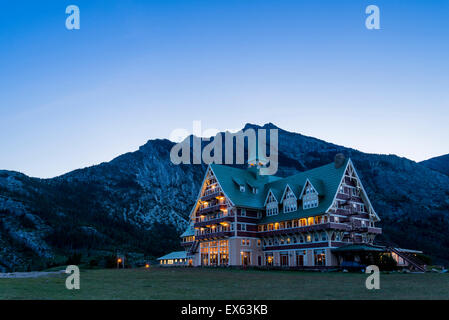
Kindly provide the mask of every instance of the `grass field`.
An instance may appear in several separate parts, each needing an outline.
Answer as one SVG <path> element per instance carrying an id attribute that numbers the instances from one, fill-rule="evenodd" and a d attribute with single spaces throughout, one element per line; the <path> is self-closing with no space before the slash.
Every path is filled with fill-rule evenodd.
<path id="1" fill-rule="evenodd" d="M 65 285 L 65 274 L 36 278 L 12 279 L 0 279 L 0 299 L 227 299 L 392 299 L 449 299 L 449 275 L 433 273 L 421 274 L 380 274 L 380 290 L 366 290 L 365 285 L 366 275 L 351 273 L 328 273 L 314 272 L 239 270 L 179 268 L 174 269 L 152 268 L 151 269 L 99 270 L 81 270 L 81 290 L 66 290 Z"/>

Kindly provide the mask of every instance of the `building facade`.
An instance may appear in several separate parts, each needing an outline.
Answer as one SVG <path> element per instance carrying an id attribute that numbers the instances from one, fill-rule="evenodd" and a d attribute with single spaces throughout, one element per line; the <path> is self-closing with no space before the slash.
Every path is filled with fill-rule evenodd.
<path id="1" fill-rule="evenodd" d="M 332 251 L 337 248 L 357 244 L 371 245 L 381 230 L 375 224 L 380 220 L 371 204 L 353 164 L 350 159 L 336 158 L 336 162 L 284 178 L 260 175 L 259 170 L 263 163 L 251 163 L 247 169 L 240 169 L 228 166 L 212 164 L 208 167 L 195 204 L 190 214 L 190 226 L 181 236 L 186 256 L 184 264 L 194 266 L 262 266 L 285 267 L 328 267 L 340 265 L 339 255 Z"/>

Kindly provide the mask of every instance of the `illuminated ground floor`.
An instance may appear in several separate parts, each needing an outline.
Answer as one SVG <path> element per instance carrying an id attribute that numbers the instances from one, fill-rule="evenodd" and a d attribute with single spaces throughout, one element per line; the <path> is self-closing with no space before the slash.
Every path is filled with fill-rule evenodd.
<path id="1" fill-rule="evenodd" d="M 262 239 L 236 237 L 218 240 L 202 241 L 196 244 L 194 252 L 187 245 L 185 251 L 173 252 L 157 259 L 161 266 L 230 266 L 304 268 L 320 268 L 343 267 L 347 265 L 368 265 L 375 255 L 390 255 L 397 263 L 398 267 L 406 267 L 410 265 L 410 255 L 420 252 L 408 250 L 406 256 L 404 249 L 397 249 L 392 253 L 385 247 L 366 244 L 353 244 L 343 243 L 338 246 L 330 246 L 328 241 L 319 241 L 315 243 L 278 246 L 264 246 Z"/>

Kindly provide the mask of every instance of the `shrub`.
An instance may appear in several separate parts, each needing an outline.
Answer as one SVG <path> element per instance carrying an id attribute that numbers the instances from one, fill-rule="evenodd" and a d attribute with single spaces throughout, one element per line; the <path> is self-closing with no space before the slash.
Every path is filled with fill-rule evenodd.
<path id="1" fill-rule="evenodd" d="M 388 254 L 380 254 L 376 260 L 377 260 L 375 264 L 378 266 L 381 271 L 392 271 L 397 269 L 397 262 Z"/>
<path id="2" fill-rule="evenodd" d="M 105 264 L 104 262 L 104 267 L 107 268 L 116 268 L 117 266 L 117 259 L 116 255 L 112 254 L 105 257 L 104 258 Z"/>
<path id="3" fill-rule="evenodd" d="M 91 259 L 89 262 L 89 266 L 90 268 L 97 267 L 99 265 L 99 261 L 96 259 Z"/>
<path id="4" fill-rule="evenodd" d="M 432 263 L 432 261 L 431 257 L 430 257 L 426 255 L 421 253 L 417 253 L 416 256 L 417 259 L 421 260 L 424 264 L 429 265 L 433 264 Z"/>
<path id="5" fill-rule="evenodd" d="M 79 265 L 81 262 L 82 254 L 80 253 L 74 253 L 70 256 L 69 256 L 66 262 L 67 265 Z"/>

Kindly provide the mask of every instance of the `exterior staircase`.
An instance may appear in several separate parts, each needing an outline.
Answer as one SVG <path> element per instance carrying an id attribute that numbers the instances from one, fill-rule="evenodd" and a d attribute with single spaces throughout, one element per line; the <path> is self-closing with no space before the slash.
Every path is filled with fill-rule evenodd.
<path id="1" fill-rule="evenodd" d="M 384 240 L 376 243 L 379 245 L 381 245 L 385 247 L 388 251 L 396 253 L 397 255 L 409 263 L 411 269 L 414 269 L 418 271 L 425 272 L 427 271 L 426 264 L 422 261 L 410 253 L 400 251 L 395 248 L 401 248 L 398 245 L 390 241 L 386 241 Z"/>
<path id="2" fill-rule="evenodd" d="M 188 255 L 194 255 L 197 250 L 197 249 L 199 245 L 199 241 L 197 240 L 196 239 L 190 248 L 188 253 L 190 254 Z"/>
<path id="3" fill-rule="evenodd" d="M 395 248 L 399 248 L 399 246 L 394 243 L 390 241 L 382 241 L 378 244 L 385 246 L 388 251 L 393 252 L 403 259 L 414 269 L 422 272 L 426 272 L 427 271 L 425 263 L 416 257 L 409 253 L 400 251 Z"/>
<path id="4" fill-rule="evenodd" d="M 386 248 L 392 252 L 393 252 L 406 261 L 414 268 L 419 271 L 425 272 L 426 271 L 426 267 L 424 263 L 422 261 L 415 257 L 411 254 L 404 252 L 402 252 L 393 247 L 390 246 Z"/>

